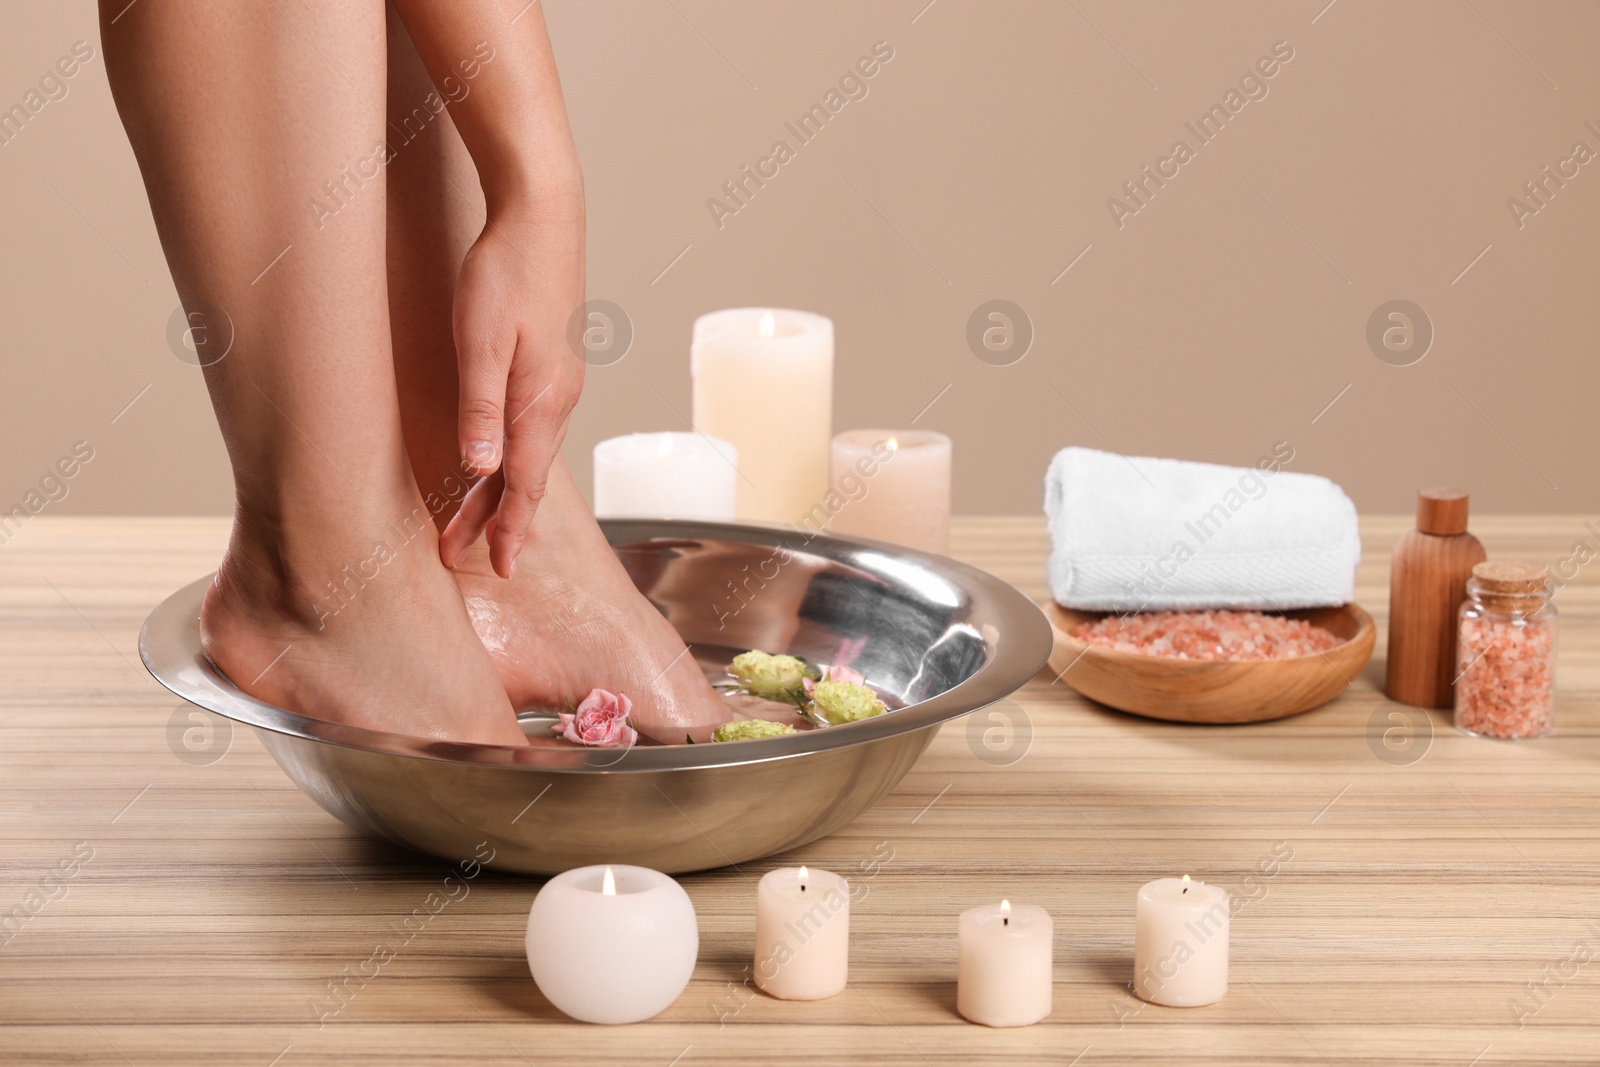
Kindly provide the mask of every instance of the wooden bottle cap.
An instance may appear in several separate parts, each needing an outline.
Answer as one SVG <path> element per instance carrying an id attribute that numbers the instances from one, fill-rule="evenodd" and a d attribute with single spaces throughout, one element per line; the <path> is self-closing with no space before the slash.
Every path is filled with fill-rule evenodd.
<path id="1" fill-rule="evenodd" d="M 1417 502 L 1417 528 L 1424 533 L 1443 536 L 1451 536 L 1465 533 L 1467 529 L 1469 497 L 1465 491 L 1449 488 L 1434 488 L 1418 492 Z"/>
<path id="2" fill-rule="evenodd" d="M 1543 592 L 1547 586 L 1547 574 L 1545 566 L 1522 562 L 1500 561 L 1489 561 L 1476 564 L 1472 570 L 1472 577 L 1481 591 L 1504 595 L 1529 595 Z"/>

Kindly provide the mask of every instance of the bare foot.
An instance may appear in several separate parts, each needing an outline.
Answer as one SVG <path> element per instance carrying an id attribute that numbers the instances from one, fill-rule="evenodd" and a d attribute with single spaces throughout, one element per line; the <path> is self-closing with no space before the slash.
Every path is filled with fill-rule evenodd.
<path id="1" fill-rule="evenodd" d="M 643 734 L 662 743 L 706 742 L 717 726 L 733 718 L 731 710 L 710 684 L 674 629 L 634 586 L 584 502 L 565 464 L 558 459 L 551 471 L 548 494 L 540 504 L 532 532 L 509 581 L 495 576 L 481 540 L 456 567 L 457 579 L 475 628 L 497 667 L 514 707 L 562 707 L 579 702 L 595 686 L 628 695 L 633 702 L 633 723 Z"/>
<path id="2" fill-rule="evenodd" d="M 313 546 L 284 530 L 256 537 L 237 526 L 226 556 L 201 608 L 201 633 L 205 651 L 233 682 L 258 699 L 328 721 L 410 735 L 484 744 L 519 745 L 527 743 L 487 654 L 475 635 L 453 578 L 438 561 L 436 531 L 419 500 L 411 517 L 392 524 L 342 517 L 337 531 Z"/>

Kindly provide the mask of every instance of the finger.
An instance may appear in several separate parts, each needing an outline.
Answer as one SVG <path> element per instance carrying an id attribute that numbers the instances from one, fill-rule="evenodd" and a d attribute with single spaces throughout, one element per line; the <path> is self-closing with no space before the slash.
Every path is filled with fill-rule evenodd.
<path id="1" fill-rule="evenodd" d="M 497 472 L 477 482 L 467 494 L 440 537 L 440 557 L 447 567 L 453 568 L 459 564 L 471 547 L 493 522 L 504 487 L 503 472 Z"/>
<path id="2" fill-rule="evenodd" d="M 510 327 L 503 312 L 498 314 L 492 304 L 492 290 L 488 285 L 467 283 L 473 260 L 463 267 L 463 282 L 458 285 L 454 313 L 454 335 L 458 355 L 459 385 L 458 442 L 463 465 L 471 474 L 486 475 L 498 469 L 503 461 L 506 390 L 516 344 L 514 328 Z"/>
<path id="3" fill-rule="evenodd" d="M 564 413 L 552 413 L 533 421 L 542 401 L 535 401 L 525 417 L 512 423 L 508 430 L 504 468 L 506 486 L 496 518 L 496 533 L 490 543 L 491 561 L 497 572 L 508 577 L 528 536 L 539 505 L 547 491 L 549 469 L 557 454 L 566 431 L 567 421 Z"/>

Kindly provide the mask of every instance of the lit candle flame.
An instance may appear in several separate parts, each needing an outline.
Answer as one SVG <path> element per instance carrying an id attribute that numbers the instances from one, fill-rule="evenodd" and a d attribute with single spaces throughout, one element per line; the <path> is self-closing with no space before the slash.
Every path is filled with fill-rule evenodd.
<path id="1" fill-rule="evenodd" d="M 673 439 L 670 434 L 664 433 L 659 436 L 657 452 L 657 457 L 658 462 L 663 462 L 670 457 L 673 450 Z"/>
<path id="2" fill-rule="evenodd" d="M 1191 880 L 1189 875 L 1186 873 L 1182 876 L 1181 880 L 1183 884 L 1182 894 L 1186 894 Z"/>
<path id="3" fill-rule="evenodd" d="M 604 871 L 602 889 L 602 895 L 609 896 L 616 896 L 616 890 L 614 874 L 612 869 L 608 864 Z"/>
<path id="4" fill-rule="evenodd" d="M 758 333 L 761 338 L 771 338 L 775 336 L 775 319 L 772 313 L 768 312 L 763 314 L 760 320 L 758 328 Z"/>
<path id="5" fill-rule="evenodd" d="M 898 450 L 899 445 L 896 437 L 890 436 L 886 442 L 886 447 L 890 452 L 894 452 Z"/>
<path id="6" fill-rule="evenodd" d="M 807 867 L 803 865 L 799 868 L 798 878 L 800 890 L 804 892 L 807 887 L 806 885 L 809 874 Z"/>
<path id="7" fill-rule="evenodd" d="M 1011 906 L 1008 899 L 1003 899 L 1000 906 L 1002 914 L 1008 915 L 1011 911 Z"/>

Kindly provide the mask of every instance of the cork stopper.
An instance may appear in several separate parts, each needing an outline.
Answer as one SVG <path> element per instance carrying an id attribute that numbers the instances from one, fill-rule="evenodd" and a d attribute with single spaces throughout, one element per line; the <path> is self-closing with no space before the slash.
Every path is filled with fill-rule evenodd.
<path id="1" fill-rule="evenodd" d="M 1489 561 L 1476 564 L 1472 570 L 1472 577 L 1481 591 L 1498 595 L 1527 596 L 1543 593 L 1547 588 L 1547 574 L 1545 566 L 1529 563 L 1505 561 Z"/>
<path id="2" fill-rule="evenodd" d="M 1467 527 L 1469 498 L 1465 491 L 1451 488 L 1434 488 L 1420 491 L 1417 500 L 1417 528 L 1424 533 L 1443 536 L 1451 536 L 1466 533 Z"/>

